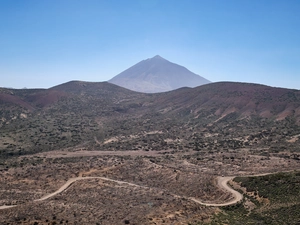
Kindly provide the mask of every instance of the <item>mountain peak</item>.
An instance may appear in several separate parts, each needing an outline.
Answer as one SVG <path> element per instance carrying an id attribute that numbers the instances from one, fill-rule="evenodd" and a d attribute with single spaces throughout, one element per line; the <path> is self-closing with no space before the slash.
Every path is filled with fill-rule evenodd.
<path id="1" fill-rule="evenodd" d="M 166 60 L 159 55 L 154 56 L 152 59 L 163 59 Z"/>
<path id="2" fill-rule="evenodd" d="M 109 80 L 109 82 L 131 90 L 140 92 L 149 93 L 165 92 L 184 87 L 194 87 L 209 83 L 210 81 L 190 71 L 184 67 L 177 64 L 171 62 L 165 59 L 158 55 L 157 55 L 152 58 L 149 58 L 138 63 Z"/>

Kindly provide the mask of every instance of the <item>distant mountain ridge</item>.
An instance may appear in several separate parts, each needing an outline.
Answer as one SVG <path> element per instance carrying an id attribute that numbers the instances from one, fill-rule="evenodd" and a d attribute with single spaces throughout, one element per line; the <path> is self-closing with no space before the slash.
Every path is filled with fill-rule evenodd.
<path id="1" fill-rule="evenodd" d="M 190 71 L 184 67 L 177 64 L 171 62 L 165 59 L 158 55 L 155 56 L 155 57 L 144 60 L 138 63 L 131 67 L 114 77 L 110 80 L 108 82 L 134 91 L 148 93 L 153 93 L 164 92 L 174 90 L 183 87 L 194 87 L 210 83 L 210 81 Z"/>
<path id="2" fill-rule="evenodd" d="M 98 106 L 104 109 L 107 104 L 119 108 L 130 108 L 140 114 L 155 112 L 160 112 L 174 114 L 182 114 L 189 115 L 196 118 L 200 117 L 204 118 L 214 116 L 216 120 L 225 117 L 230 114 L 235 113 L 238 118 L 244 118 L 250 116 L 257 116 L 263 118 L 268 118 L 277 120 L 281 120 L 287 117 L 294 117 L 300 124 L 300 90 L 296 90 L 281 88 L 276 88 L 258 84 L 229 82 L 220 82 L 208 84 L 193 88 L 183 88 L 163 93 L 150 94 L 135 92 L 108 82 L 93 82 L 72 81 L 58 85 L 49 89 L 12 89 L 0 88 L 0 106 L 4 110 L 19 108 L 22 111 L 48 110 L 46 109 L 60 103 L 64 107 L 66 102 L 71 101 L 75 104 L 86 104 L 81 110 L 87 110 L 88 108 Z"/>

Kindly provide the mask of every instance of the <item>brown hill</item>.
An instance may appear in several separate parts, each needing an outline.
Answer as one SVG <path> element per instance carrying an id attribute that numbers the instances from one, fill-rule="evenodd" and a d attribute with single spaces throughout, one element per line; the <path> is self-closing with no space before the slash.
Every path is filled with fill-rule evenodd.
<path id="1" fill-rule="evenodd" d="M 221 118 L 233 113 L 237 114 L 239 118 L 250 116 L 256 116 L 281 120 L 289 116 L 297 118 L 298 122 L 300 119 L 300 91 L 281 88 L 277 88 L 256 84 L 243 83 L 225 82 L 218 82 L 194 88 L 185 88 L 163 94 L 156 95 L 155 108 L 158 110 L 162 110 L 165 112 L 185 112 L 190 114 L 195 117 L 203 116 L 204 112 Z"/>
<path id="2" fill-rule="evenodd" d="M 153 94 L 145 94 L 131 91 L 106 82 L 102 83 L 96 83 L 73 81 L 45 90 L 24 90 L 0 89 L 0 136 L 5 137 L 0 144 L 0 149 L 4 155 L 17 154 L 26 154 L 78 146 L 101 150 L 130 150 L 191 149 L 204 148 L 208 149 L 239 148 L 250 146 L 257 146 L 269 148 L 295 148 L 300 140 L 298 135 L 300 131 L 300 91 L 252 84 L 225 82 L 209 84 L 194 88 L 183 88 L 169 92 Z M 280 140 L 280 146 L 276 140 Z"/>
<path id="3" fill-rule="evenodd" d="M 256 116 L 281 120 L 289 116 L 296 118 L 299 122 L 300 112 L 300 91 L 291 89 L 277 88 L 256 84 L 225 82 L 213 83 L 193 88 L 182 88 L 177 90 L 164 93 L 152 94 L 145 94 L 131 91 L 113 84 L 105 82 L 90 82 L 73 81 L 59 85 L 49 89 L 32 89 L 28 90 L 24 89 L 20 90 L 14 89 L 0 89 L 0 104 L 13 105 L 21 107 L 28 110 L 32 110 L 52 106 L 60 101 L 64 104 L 66 99 L 73 99 L 72 104 L 78 104 L 78 101 L 89 103 L 93 101 L 100 103 L 99 100 L 101 100 L 119 107 L 123 107 L 128 103 L 132 104 L 137 103 L 142 103 L 142 106 L 134 109 L 143 112 L 159 112 L 176 114 L 181 113 L 194 117 L 202 116 L 207 117 L 215 116 L 221 118 L 233 113 L 237 114 L 239 118 L 256 115 Z M 97 106 L 95 105 L 83 106 L 81 106 L 87 109 Z"/>
<path id="4" fill-rule="evenodd" d="M 114 96 L 114 97 L 118 96 L 123 97 L 131 95 L 138 96 L 143 96 L 143 94 L 134 92 L 119 86 L 106 82 L 93 82 L 75 81 L 71 81 L 66 83 L 55 86 L 49 89 L 50 90 L 62 91 L 64 92 L 71 93 L 75 95 L 84 95 L 97 96 L 101 98 L 104 97 L 110 97 Z"/>
<path id="5" fill-rule="evenodd" d="M 60 99 L 68 96 L 68 94 L 64 92 L 54 90 L 40 89 L 1 89 L 0 92 L 0 105 L 2 104 L 6 104 L 6 107 L 12 106 L 19 107 L 32 111 L 38 108 L 42 108 L 53 104 L 60 100 Z"/>

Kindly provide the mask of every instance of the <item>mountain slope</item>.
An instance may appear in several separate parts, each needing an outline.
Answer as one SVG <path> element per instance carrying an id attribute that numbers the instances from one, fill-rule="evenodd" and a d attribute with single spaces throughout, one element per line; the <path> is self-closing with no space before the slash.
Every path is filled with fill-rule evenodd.
<path id="1" fill-rule="evenodd" d="M 132 90 L 140 92 L 151 93 L 164 92 L 176 89 L 183 87 L 194 87 L 209 83 L 211 82 L 198 75 L 193 73 L 184 67 L 168 61 L 157 55 L 157 56 L 140 62 L 119 74 L 110 80 L 109 82 L 126 88 Z"/>
<path id="2" fill-rule="evenodd" d="M 65 98 L 69 96 L 68 93 L 63 92 L 58 90 L 44 89 L 7 89 L 1 88 L 0 91 L 0 106 L 5 106 L 7 110 L 11 107 L 18 107 L 31 111 L 33 111 L 39 108 L 43 108 L 51 105 L 59 101 L 60 99 Z"/>
<path id="3" fill-rule="evenodd" d="M 0 89 L 0 136 L 4 137 L 0 145 L 0 150 L 6 158 L 12 155 L 27 154 L 79 146 L 83 146 L 89 149 L 108 150 L 133 150 L 196 149 L 200 148 L 213 149 L 243 148 L 248 146 L 280 149 L 285 148 L 296 149 L 300 141 L 300 91 L 253 84 L 226 82 L 208 84 L 193 88 L 182 88 L 168 92 L 152 94 L 146 94 L 131 91 L 106 82 L 98 83 L 73 81 L 48 89 L 30 90 Z"/>
<path id="4" fill-rule="evenodd" d="M 186 88 L 158 95 L 157 96 L 155 103 L 156 110 L 160 110 L 172 112 L 172 113 L 185 112 L 195 117 L 204 116 L 204 113 L 209 113 L 217 118 L 222 118 L 234 112 L 237 116 L 241 118 L 249 116 L 256 116 L 264 118 L 270 118 L 278 120 L 282 120 L 289 116 L 295 117 L 300 123 L 300 91 L 291 89 L 280 88 L 276 88 L 263 85 L 247 83 L 223 82 L 218 82 L 205 85 L 194 88 Z"/>

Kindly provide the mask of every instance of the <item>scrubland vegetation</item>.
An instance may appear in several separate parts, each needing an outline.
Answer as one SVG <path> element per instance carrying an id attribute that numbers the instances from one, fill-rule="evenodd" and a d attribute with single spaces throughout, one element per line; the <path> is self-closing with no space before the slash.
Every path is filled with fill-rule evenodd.
<path id="1" fill-rule="evenodd" d="M 298 213 L 299 177 L 298 172 L 257 177 L 246 177 L 254 174 L 271 173 L 300 169 L 300 96 L 299 91 L 273 88 L 258 85 L 225 83 L 207 85 L 193 89 L 185 89 L 159 94 L 145 94 L 129 91 L 108 83 L 71 82 L 48 90 L 24 90 L 0 89 L 0 205 L 19 205 L 13 208 L 1 210 L 0 221 L 6 224 L 75 224 L 133 224 L 241 224 L 244 219 L 249 224 L 297 224 L 300 218 Z M 225 202 L 232 198 L 230 194 L 219 188 L 216 182 L 216 176 L 238 176 L 232 184 L 235 189 L 240 189 L 245 198 L 241 204 L 219 208 L 203 206 L 189 200 L 190 196 L 205 202 Z M 138 188 L 100 180 L 79 181 L 70 186 L 67 190 L 43 202 L 32 201 L 55 191 L 69 179 L 77 176 L 101 176 L 142 186 L 147 188 Z"/>

